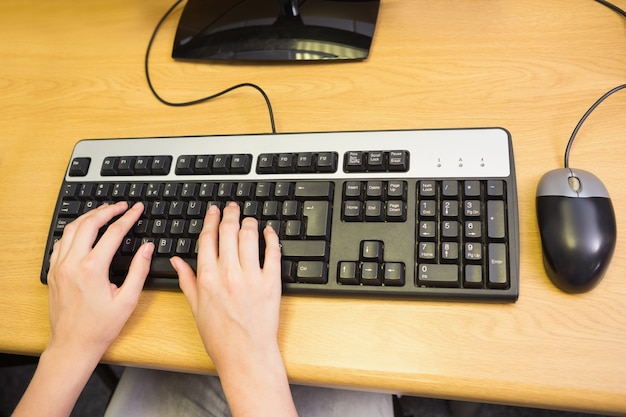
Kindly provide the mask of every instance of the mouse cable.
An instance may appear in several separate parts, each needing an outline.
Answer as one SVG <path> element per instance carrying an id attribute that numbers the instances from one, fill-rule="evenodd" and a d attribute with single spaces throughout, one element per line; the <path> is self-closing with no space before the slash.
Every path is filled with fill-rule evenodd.
<path id="1" fill-rule="evenodd" d="M 574 140 L 576 136 L 582 125 L 592 112 L 605 100 L 610 96 L 615 93 L 623 89 L 626 89 L 626 84 L 623 84 L 612 89 L 606 93 L 595 102 L 587 111 L 580 120 L 572 133 L 567 145 L 564 158 L 564 164 L 565 168 L 569 168 L 569 154 Z"/>
<path id="2" fill-rule="evenodd" d="M 150 90 L 154 96 L 163 104 L 174 107 L 181 107 L 190 106 L 206 102 L 219 97 L 240 88 L 248 87 L 257 90 L 263 97 L 268 109 L 272 133 L 275 134 L 276 130 L 273 111 L 269 97 L 262 88 L 255 84 L 251 83 L 242 83 L 229 87 L 222 91 L 199 99 L 181 102 L 172 102 L 161 97 L 155 89 L 152 83 L 149 71 L 149 57 L 155 39 L 158 32 L 165 21 L 179 5 L 184 0 L 177 0 L 163 16 L 156 26 L 152 34 L 146 50 L 144 65 L 145 76 Z"/>
<path id="3" fill-rule="evenodd" d="M 625 11 L 619 7 L 605 0 L 594 0 L 597 2 L 602 4 L 616 12 L 626 18 L 626 11 Z"/>
<path id="4" fill-rule="evenodd" d="M 569 154 L 574 140 L 576 136 L 582 125 L 592 112 L 606 99 L 613 94 L 625 88 L 626 88 L 626 84 L 614 88 L 606 93 L 593 104 L 590 108 L 583 116 L 575 128 L 568 142 L 565 153 L 564 160 L 564 164 L 565 168 L 569 168 Z M 602 4 L 616 12 L 626 18 L 626 12 L 622 9 L 615 5 L 605 0 L 594 0 L 597 2 Z"/>

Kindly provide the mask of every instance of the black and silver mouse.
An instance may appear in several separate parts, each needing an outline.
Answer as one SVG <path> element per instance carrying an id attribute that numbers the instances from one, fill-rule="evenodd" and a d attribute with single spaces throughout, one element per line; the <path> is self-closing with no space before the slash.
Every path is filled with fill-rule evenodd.
<path id="1" fill-rule="evenodd" d="M 600 281 L 606 271 L 612 257 L 616 242 L 616 223 L 614 210 L 608 191 L 600 180 L 590 172 L 578 169 L 562 168 L 547 172 L 540 180 L 536 194 L 536 209 L 543 254 L 544 267 L 551 281 L 561 290 L 571 293 L 579 293 L 589 291 Z"/>

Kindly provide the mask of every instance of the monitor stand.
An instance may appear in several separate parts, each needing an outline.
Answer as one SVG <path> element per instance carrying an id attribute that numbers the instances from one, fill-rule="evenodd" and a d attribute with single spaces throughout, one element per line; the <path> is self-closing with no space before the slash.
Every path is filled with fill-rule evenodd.
<path id="1" fill-rule="evenodd" d="M 231 60 L 274 61 L 315 60 L 362 60 L 368 57 L 378 14 L 380 0 L 188 0 L 181 17 L 175 38 L 172 55 L 174 59 L 195 60 Z"/>

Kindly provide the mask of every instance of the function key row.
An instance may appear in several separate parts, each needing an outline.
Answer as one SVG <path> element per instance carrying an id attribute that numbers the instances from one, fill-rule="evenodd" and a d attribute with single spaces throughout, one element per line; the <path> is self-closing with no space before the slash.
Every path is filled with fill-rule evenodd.
<path id="1" fill-rule="evenodd" d="M 259 155 L 256 170 L 257 174 L 294 173 L 333 173 L 337 171 L 338 155 L 336 152 L 305 152 L 301 153 L 264 153 Z"/>
<path id="2" fill-rule="evenodd" d="M 256 168 L 257 174 L 325 173 L 335 173 L 338 168 L 338 152 L 303 152 L 301 153 L 263 153 L 258 156 Z M 182 155 L 177 158 L 175 168 L 175 175 L 199 175 L 250 174 L 253 157 L 251 154 L 205 154 L 203 155 Z M 100 171 L 100 176 L 169 175 L 174 158 L 170 155 L 158 155 L 156 156 L 108 156 L 104 158 Z M 350 173 L 373 172 L 407 172 L 409 168 L 409 152 L 405 150 L 396 151 L 348 151 L 344 156 L 344 171 Z M 75 177 L 86 176 L 90 165 L 90 158 L 77 157 L 73 159 L 70 165 L 69 176 Z"/>
<path id="3" fill-rule="evenodd" d="M 172 162 L 172 156 L 166 155 L 160 156 L 122 156 L 116 157 L 112 156 L 106 157 L 103 161 L 100 173 L 103 176 L 149 175 L 165 175 L 169 174 Z"/>
<path id="4" fill-rule="evenodd" d="M 221 175 L 226 174 L 247 174 L 251 171 L 252 154 L 221 154 L 213 155 L 207 154 L 205 155 L 182 155 L 178 157 L 175 169 L 175 175 L 206 175 L 217 174 Z"/>

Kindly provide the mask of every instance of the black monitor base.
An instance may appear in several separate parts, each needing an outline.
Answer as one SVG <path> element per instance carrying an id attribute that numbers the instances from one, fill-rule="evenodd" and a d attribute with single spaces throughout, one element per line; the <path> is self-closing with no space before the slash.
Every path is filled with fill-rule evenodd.
<path id="1" fill-rule="evenodd" d="M 368 57 L 378 14 L 380 0 L 188 0 L 180 20 L 174 43 L 172 56 L 177 59 L 200 60 L 237 60 L 270 61 L 315 60 L 362 60 Z"/>

